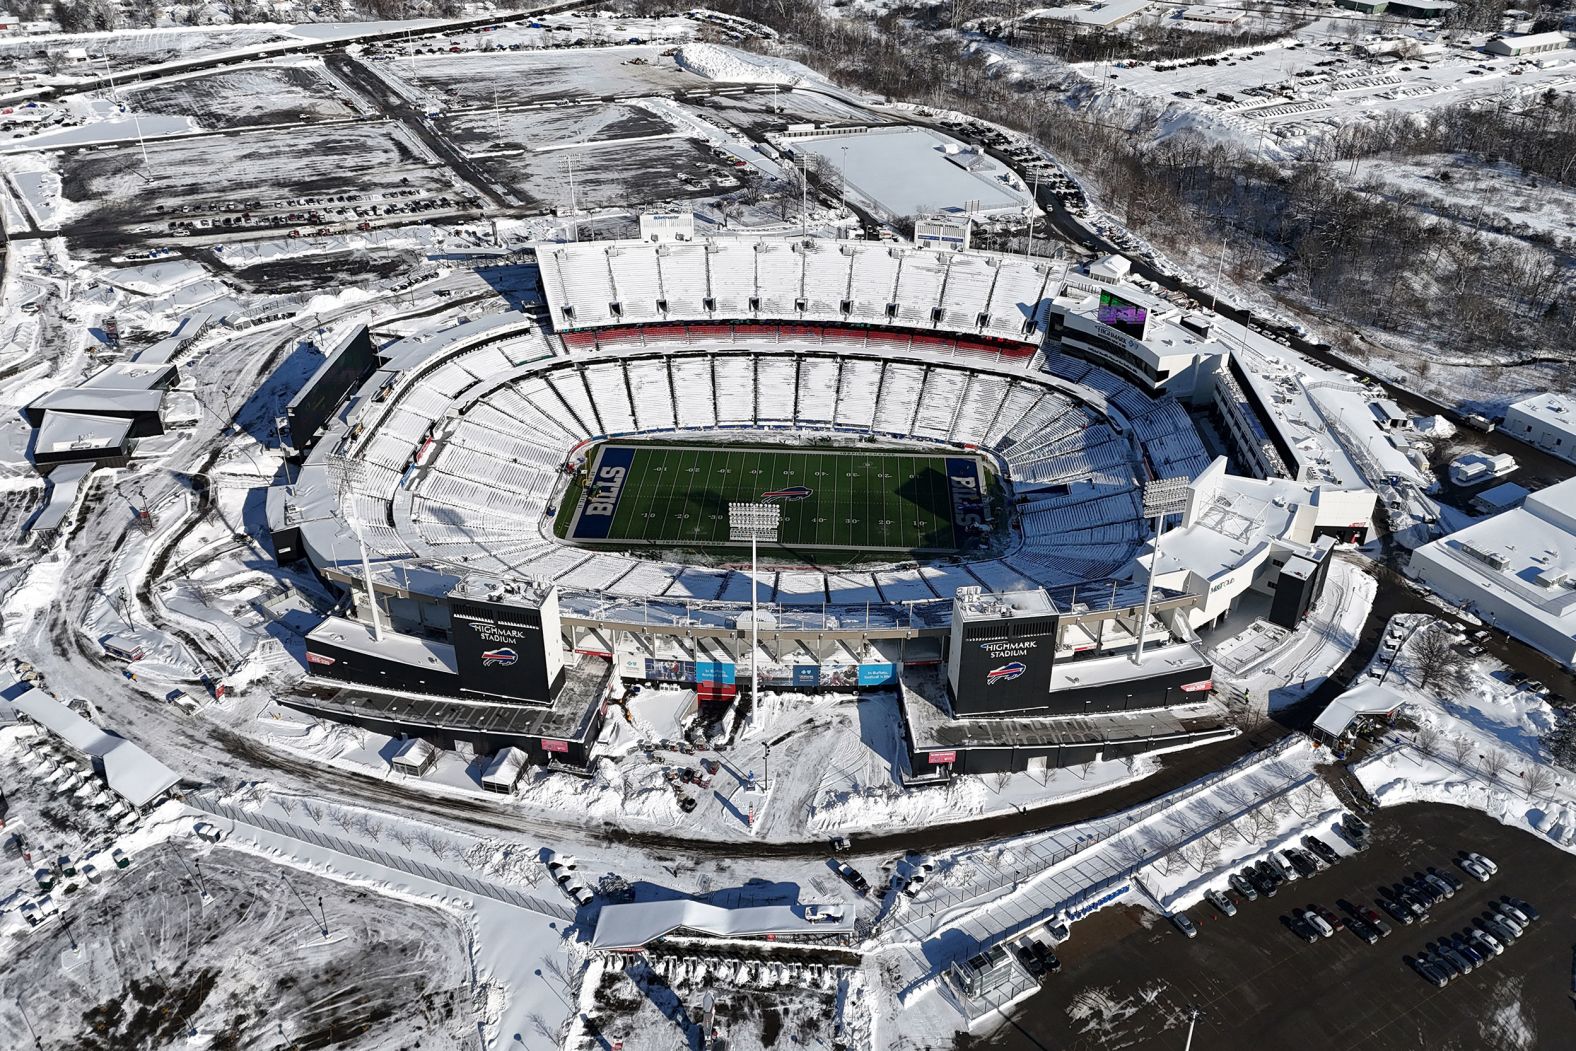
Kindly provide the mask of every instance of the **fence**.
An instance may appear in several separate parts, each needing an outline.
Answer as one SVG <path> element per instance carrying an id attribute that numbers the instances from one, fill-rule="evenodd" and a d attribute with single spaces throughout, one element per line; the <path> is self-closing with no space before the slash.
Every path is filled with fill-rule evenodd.
<path id="1" fill-rule="evenodd" d="M 375 847 L 330 835 L 287 822 L 248 812 L 198 793 L 186 796 L 187 804 L 212 815 L 402 872 L 462 891 L 572 923 L 576 912 L 565 903 L 548 901 L 533 895 L 479 880 L 467 875 L 388 853 Z"/>

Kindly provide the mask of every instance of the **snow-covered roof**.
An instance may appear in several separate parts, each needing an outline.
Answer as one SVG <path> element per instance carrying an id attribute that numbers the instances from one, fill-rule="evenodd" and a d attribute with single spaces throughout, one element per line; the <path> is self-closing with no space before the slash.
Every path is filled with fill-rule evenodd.
<path id="1" fill-rule="evenodd" d="M 1338 738 L 1347 728 L 1354 719 L 1361 715 L 1387 715 L 1404 703 L 1405 697 L 1393 687 L 1375 680 L 1368 680 L 1361 683 L 1337 697 L 1315 720 L 1314 726 L 1332 738 Z"/>
<path id="2" fill-rule="evenodd" d="M 703 243 L 661 244 L 627 241 L 538 245 L 540 272 L 555 329 L 581 329 L 630 324 L 758 318 L 833 323 L 845 322 L 966 334 L 1033 343 L 1042 340 L 1050 301 L 1067 267 L 1054 261 L 970 251 L 956 252 L 894 246 L 879 242 L 760 238 L 737 238 Z"/>
<path id="3" fill-rule="evenodd" d="M 1506 415 L 1508 425 L 1518 415 L 1537 421 L 1545 427 L 1576 435 L 1576 397 L 1563 393 L 1541 392 L 1512 403 L 1508 408 Z"/>
<path id="4" fill-rule="evenodd" d="M 98 760 L 109 788 L 135 807 L 144 806 L 173 787 L 180 779 L 176 773 L 132 742 L 113 736 L 40 690 L 28 689 L 9 699 L 15 710 L 53 734 L 74 750 Z"/>
<path id="5" fill-rule="evenodd" d="M 1565 33 L 1557 30 L 1538 33 L 1519 35 L 1505 35 L 1489 42 L 1502 44 L 1517 49 L 1522 49 L 1552 46 L 1565 46 L 1570 44 L 1570 37 Z"/>
<path id="6" fill-rule="evenodd" d="M 36 451 L 42 453 L 55 453 L 80 450 L 118 449 L 125 441 L 133 422 L 130 417 L 111 417 L 63 411 L 46 411 L 37 432 Z"/>
<path id="7" fill-rule="evenodd" d="M 166 392 L 159 390 L 130 390 L 110 388 L 66 388 L 47 393 L 29 404 L 32 409 L 90 413 L 158 413 Z"/>
<path id="8" fill-rule="evenodd" d="M 770 905 L 727 908 L 687 898 L 606 905 L 601 909 L 592 941 L 592 948 L 607 950 L 636 949 L 675 931 L 684 930 L 720 937 L 763 937 L 767 935 L 821 935 L 852 932 L 852 920 L 843 918 L 815 922 L 805 919 L 800 906 Z"/>
<path id="9" fill-rule="evenodd" d="M 512 787 L 518 780 L 523 769 L 529 760 L 527 754 L 519 749 L 511 746 L 500 749 L 488 762 L 481 776 L 482 783 Z"/>
<path id="10" fill-rule="evenodd" d="M 46 532 L 59 528 L 79 497 L 82 484 L 90 475 L 94 465 L 85 462 L 62 464 L 49 474 L 48 500 L 28 526 L 29 531 Z"/>
<path id="11" fill-rule="evenodd" d="M 1438 591 L 1459 602 L 1497 611 L 1496 626 L 1523 636 L 1568 663 L 1576 633 L 1576 478 L 1529 495 L 1519 508 L 1503 512 L 1417 549 L 1410 560 L 1414 571 Z"/>
<path id="12" fill-rule="evenodd" d="M 175 371 L 175 365 L 158 362 L 116 362 L 80 383 L 77 389 L 99 388 L 147 390 L 166 385 Z"/>

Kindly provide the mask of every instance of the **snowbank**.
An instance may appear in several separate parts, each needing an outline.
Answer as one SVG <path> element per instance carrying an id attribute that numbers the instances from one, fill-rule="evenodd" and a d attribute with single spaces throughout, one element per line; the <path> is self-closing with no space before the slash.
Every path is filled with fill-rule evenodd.
<path id="1" fill-rule="evenodd" d="M 685 44 L 677 54 L 676 60 L 680 67 L 711 80 L 736 83 L 771 83 L 795 86 L 809 84 L 822 85 L 822 79 L 806 67 L 785 60 L 741 52 L 708 43 Z"/>

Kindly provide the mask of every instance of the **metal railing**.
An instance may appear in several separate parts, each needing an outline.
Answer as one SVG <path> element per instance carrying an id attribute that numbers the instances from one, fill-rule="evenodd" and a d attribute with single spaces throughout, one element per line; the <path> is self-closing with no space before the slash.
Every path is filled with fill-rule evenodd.
<path id="1" fill-rule="evenodd" d="M 184 799 L 188 805 L 215 816 L 415 876 L 468 893 L 488 898 L 567 922 L 575 920 L 575 910 L 564 903 L 545 900 L 531 894 L 479 880 L 465 874 L 423 863 L 364 844 L 323 833 L 288 822 L 249 812 L 195 792 Z"/>

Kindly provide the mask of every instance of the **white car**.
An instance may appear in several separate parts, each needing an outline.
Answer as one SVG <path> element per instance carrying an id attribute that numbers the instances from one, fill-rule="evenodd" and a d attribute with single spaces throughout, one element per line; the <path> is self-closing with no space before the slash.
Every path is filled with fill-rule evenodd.
<path id="1" fill-rule="evenodd" d="M 223 830 L 209 822 L 197 822 L 193 828 L 193 833 L 200 838 L 215 843 L 219 842 L 223 839 L 225 834 Z"/>
<path id="2" fill-rule="evenodd" d="M 1469 857 L 1461 857 L 1456 859 L 1456 863 L 1464 872 L 1480 882 L 1488 882 L 1490 875 L 1487 870 Z"/>
<path id="3" fill-rule="evenodd" d="M 844 914 L 844 907 L 840 904 L 813 904 L 805 906 L 804 917 L 808 922 L 833 922 L 840 921 Z"/>
<path id="4" fill-rule="evenodd" d="M 1320 935 L 1325 938 L 1333 937 L 1334 929 L 1324 919 L 1311 909 L 1301 911 L 1301 918 Z"/>
<path id="5" fill-rule="evenodd" d="M 1465 856 L 1483 868 L 1491 876 L 1497 874 L 1497 865 L 1490 859 L 1480 853 L 1472 852 L 1467 852 Z"/>

